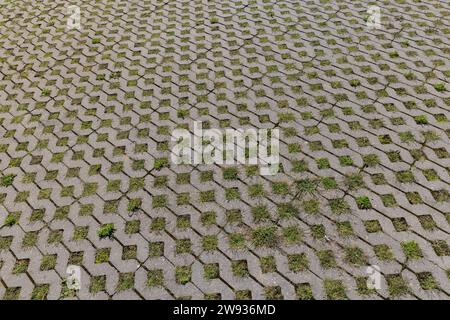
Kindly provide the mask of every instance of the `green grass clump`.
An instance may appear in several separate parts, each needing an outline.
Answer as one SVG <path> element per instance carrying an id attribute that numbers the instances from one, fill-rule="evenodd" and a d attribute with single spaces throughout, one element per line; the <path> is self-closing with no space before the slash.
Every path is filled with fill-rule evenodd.
<path id="1" fill-rule="evenodd" d="M 229 243 L 230 247 L 233 249 L 244 249 L 245 247 L 245 238 L 244 234 L 235 232 L 237 233 L 231 233 L 228 235 Z"/>
<path id="2" fill-rule="evenodd" d="M 450 248 L 446 241 L 447 240 L 435 240 L 431 242 L 433 249 L 438 256 L 450 256 Z"/>
<path id="3" fill-rule="evenodd" d="M 102 249 L 98 249 L 95 256 L 95 263 L 97 264 L 104 263 L 108 262 L 110 255 L 110 248 L 100 248 Z"/>
<path id="4" fill-rule="evenodd" d="M 152 257 L 158 257 L 163 256 L 164 252 L 164 242 L 150 242 L 149 245 L 149 256 Z"/>
<path id="5" fill-rule="evenodd" d="M 394 227 L 397 232 L 400 232 L 408 230 L 409 227 L 405 218 L 401 217 L 399 218 L 393 218 L 392 221 Z"/>
<path id="6" fill-rule="evenodd" d="M 176 282 L 183 285 L 191 281 L 191 277 L 192 273 L 191 266 L 176 266 L 175 272 Z"/>
<path id="7" fill-rule="evenodd" d="M 310 229 L 311 229 L 311 234 L 313 237 L 314 238 L 319 240 L 324 238 L 326 234 L 325 233 L 325 228 L 323 225 L 319 224 L 315 225 L 312 225 Z"/>
<path id="8" fill-rule="evenodd" d="M 127 260 L 136 259 L 137 257 L 137 246 L 135 245 L 131 245 L 129 246 L 125 246 L 123 247 L 122 256 L 122 260 Z"/>
<path id="9" fill-rule="evenodd" d="M 237 168 L 227 168 L 223 169 L 223 178 L 226 180 L 234 180 L 238 179 L 238 172 Z"/>
<path id="10" fill-rule="evenodd" d="M 338 183 L 336 181 L 334 177 L 323 177 L 321 181 L 324 188 L 328 190 L 332 189 L 336 189 L 338 187 Z"/>
<path id="11" fill-rule="evenodd" d="M 342 281 L 338 280 L 326 279 L 324 282 L 325 292 L 326 290 L 326 295 L 329 300 L 344 300 L 348 299 L 346 295 L 345 288 L 342 283 Z"/>
<path id="12" fill-rule="evenodd" d="M 298 193 L 314 194 L 316 191 L 318 184 L 318 180 L 304 179 L 302 180 L 296 181 L 296 185 Z"/>
<path id="13" fill-rule="evenodd" d="M 41 91 L 41 96 L 47 97 L 51 95 L 51 90 L 46 88 Z"/>
<path id="14" fill-rule="evenodd" d="M 357 290 L 360 295 L 366 295 L 375 294 L 377 290 L 373 289 L 369 289 L 367 285 L 367 282 L 368 278 L 366 277 L 356 277 L 355 281 L 356 279 Z"/>
<path id="15" fill-rule="evenodd" d="M 411 192 L 407 192 L 405 193 L 408 200 L 411 204 L 418 204 L 423 203 L 423 201 L 419 193 L 415 191 Z"/>
<path id="16" fill-rule="evenodd" d="M 433 85 L 434 89 L 439 92 L 444 92 L 446 90 L 445 85 L 444 83 L 437 83 Z"/>
<path id="17" fill-rule="evenodd" d="M 117 291 L 123 291 L 131 289 L 134 287 L 135 280 L 134 273 L 130 272 L 131 273 L 119 273 L 119 278 L 117 286 Z"/>
<path id="18" fill-rule="evenodd" d="M 155 269 L 157 270 L 149 270 L 147 280 L 147 286 L 152 287 L 163 286 L 164 282 L 164 277 L 163 270 L 159 269 Z"/>
<path id="19" fill-rule="evenodd" d="M 258 207 L 253 207 L 251 210 L 252 215 L 255 222 L 256 223 L 262 222 L 270 220 L 271 217 L 269 212 L 266 206 L 256 206 Z"/>
<path id="20" fill-rule="evenodd" d="M 356 202 L 359 209 L 362 209 L 367 210 L 372 208 L 372 205 L 368 197 L 366 196 L 356 197 Z"/>
<path id="21" fill-rule="evenodd" d="M 290 203 L 280 203 L 282 204 L 278 204 L 277 212 L 281 220 L 282 219 L 291 219 L 295 217 L 298 213 L 297 209 Z"/>
<path id="22" fill-rule="evenodd" d="M 301 229 L 296 226 L 292 225 L 293 226 L 288 226 L 282 229 L 282 231 L 283 237 L 286 242 L 286 243 L 291 244 L 299 243 L 301 240 L 303 235 Z"/>
<path id="23" fill-rule="evenodd" d="M 332 250 L 320 250 L 322 251 L 317 251 L 316 254 L 319 259 L 322 268 L 327 269 L 333 268 L 337 267 L 337 265 L 335 257 Z"/>
<path id="24" fill-rule="evenodd" d="M 16 262 L 13 269 L 12 273 L 14 274 L 18 274 L 25 273 L 28 269 L 29 264 L 30 260 L 28 259 L 23 259 L 16 261 Z"/>
<path id="25" fill-rule="evenodd" d="M 326 169 L 330 168 L 330 164 L 328 159 L 326 158 L 318 158 L 320 159 L 316 159 L 316 164 L 317 162 L 318 169 Z"/>
<path id="26" fill-rule="evenodd" d="M 54 269 L 56 265 L 57 255 L 55 254 L 51 255 L 45 255 L 42 257 L 40 269 L 42 271 L 46 271 Z"/>
<path id="27" fill-rule="evenodd" d="M 154 168 L 157 170 L 161 170 L 162 168 L 169 167 L 169 162 L 168 158 L 159 158 L 155 160 L 154 164 Z"/>
<path id="28" fill-rule="evenodd" d="M 403 251 L 405 255 L 408 259 L 419 259 L 423 257 L 422 251 L 421 250 L 418 244 L 414 241 L 404 241 L 406 242 L 402 242 L 401 245 Z"/>
<path id="29" fill-rule="evenodd" d="M 277 267 L 275 257 L 273 256 L 266 256 L 260 258 L 260 263 L 261 271 L 264 273 L 268 273 L 275 272 L 277 271 Z"/>
<path id="30" fill-rule="evenodd" d="M 391 58 L 395 58 L 399 57 L 399 53 L 397 51 L 393 51 L 389 53 L 389 55 Z"/>
<path id="31" fill-rule="evenodd" d="M 364 225 L 368 233 L 374 233 L 382 231 L 382 228 L 378 220 L 366 220 L 368 221 L 364 221 Z"/>
<path id="32" fill-rule="evenodd" d="M 272 185 L 272 190 L 274 194 L 281 195 L 287 195 L 289 192 L 289 186 L 287 183 L 283 182 L 274 182 Z"/>
<path id="33" fill-rule="evenodd" d="M 50 287 L 50 285 L 48 284 L 39 284 L 35 286 L 32 293 L 31 300 L 46 300 Z"/>
<path id="34" fill-rule="evenodd" d="M 191 243 L 190 239 L 180 239 L 176 240 L 175 252 L 178 254 L 189 253 L 191 252 Z"/>
<path id="35" fill-rule="evenodd" d="M 297 285 L 296 285 L 295 289 L 297 297 L 300 300 L 314 300 L 314 297 L 311 286 L 309 283 L 302 283 Z"/>
<path id="36" fill-rule="evenodd" d="M 18 300 L 20 295 L 21 289 L 20 287 L 9 287 L 11 288 L 6 288 L 3 298 L 3 300 Z"/>
<path id="37" fill-rule="evenodd" d="M 309 265 L 309 262 L 305 253 L 301 253 L 303 254 L 298 254 L 288 255 L 288 266 L 291 271 L 295 272 L 299 272 L 307 270 Z"/>
<path id="38" fill-rule="evenodd" d="M 342 167 L 343 166 L 349 166 L 353 165 L 353 161 L 350 156 L 341 156 L 343 157 L 339 157 L 339 161 Z"/>
<path id="39" fill-rule="evenodd" d="M 177 228 L 184 230 L 189 228 L 191 226 L 190 219 L 190 215 L 185 215 L 177 217 L 177 221 L 176 224 Z"/>
<path id="40" fill-rule="evenodd" d="M 354 235 L 353 227 L 349 221 L 344 221 L 340 222 L 336 222 L 336 225 L 337 231 L 341 237 L 349 237 L 353 235 Z"/>
<path id="41" fill-rule="evenodd" d="M 330 207 L 333 213 L 340 215 L 341 214 L 345 214 L 350 212 L 350 208 L 347 202 L 342 198 L 338 198 L 334 199 L 330 199 L 329 202 Z"/>
<path id="42" fill-rule="evenodd" d="M 202 213 L 200 217 L 200 220 L 203 226 L 208 227 L 216 224 L 216 213 L 212 211 L 207 211 L 209 212 Z"/>
<path id="43" fill-rule="evenodd" d="M 278 239 L 277 228 L 274 226 L 268 226 L 266 227 L 261 227 L 254 230 L 252 234 L 253 244 L 257 247 L 267 247 L 271 248 L 276 247 L 278 243 Z"/>
<path id="44" fill-rule="evenodd" d="M 150 231 L 159 232 L 163 231 L 165 229 L 166 225 L 166 221 L 164 217 L 155 217 L 151 223 L 150 226 Z"/>
<path id="45" fill-rule="evenodd" d="M 15 174 L 11 174 L 7 175 L 3 175 L 0 179 L 0 186 L 5 187 L 11 186 L 12 185 L 14 180 L 16 176 Z"/>
<path id="46" fill-rule="evenodd" d="M 420 125 L 424 125 L 428 124 L 428 121 L 426 116 L 424 115 L 418 115 L 420 116 L 415 116 L 414 119 L 416 123 Z"/>
<path id="47" fill-rule="evenodd" d="M 251 300 L 252 298 L 251 291 L 249 290 L 239 290 L 235 292 L 235 299 L 238 300 Z"/>
<path id="48" fill-rule="evenodd" d="M 135 199 L 131 199 L 128 204 L 127 208 L 129 212 L 135 212 L 139 210 L 141 206 L 141 199 L 137 198 Z"/>
<path id="49" fill-rule="evenodd" d="M 25 248 L 29 248 L 35 246 L 38 240 L 38 232 L 36 231 L 32 231 L 25 233 L 25 234 L 22 240 L 22 246 Z M 50 239 L 50 234 L 49 237 Z"/>
<path id="50" fill-rule="evenodd" d="M 9 213 L 5 220 L 4 225 L 10 227 L 18 223 L 20 217 L 20 213 L 19 212 Z"/>
<path id="51" fill-rule="evenodd" d="M 386 280 L 388 285 L 388 289 L 390 294 L 390 296 L 395 297 L 407 294 L 409 291 L 408 287 L 405 281 L 401 275 L 399 274 L 391 274 L 393 275 L 388 275 L 386 276 Z"/>
<path id="52" fill-rule="evenodd" d="M 100 292 L 105 291 L 106 283 L 106 276 L 104 275 L 100 275 L 102 276 L 93 276 L 91 280 L 89 288 L 89 292 L 93 293 L 94 294 Z"/>
<path id="53" fill-rule="evenodd" d="M 361 188 L 365 186 L 362 175 L 358 173 L 354 173 L 352 174 L 346 175 L 345 179 L 345 183 L 347 187 L 351 190 L 356 190 Z"/>
<path id="54" fill-rule="evenodd" d="M 415 180 L 414 176 L 412 172 L 408 170 L 403 170 L 405 171 L 400 171 L 396 173 L 396 177 L 399 182 L 404 183 L 411 183 L 415 181 Z"/>
<path id="55" fill-rule="evenodd" d="M 365 165 L 368 167 L 374 167 L 380 163 L 378 155 L 374 154 L 367 154 L 369 155 L 364 155 L 363 158 L 364 165 Z"/>
<path id="56" fill-rule="evenodd" d="M 265 296 L 267 300 L 283 300 L 283 296 L 282 294 L 281 287 L 277 286 L 272 286 L 264 288 Z"/>
<path id="57" fill-rule="evenodd" d="M 360 266 L 365 265 L 367 262 L 367 258 L 364 253 L 363 250 L 357 247 L 348 247 L 344 249 L 345 253 L 345 258 L 344 258 L 347 263 Z"/>
<path id="58" fill-rule="evenodd" d="M 248 187 L 248 193 L 251 198 L 255 198 L 262 197 L 266 195 L 264 188 L 262 184 L 253 184 Z"/>
<path id="59" fill-rule="evenodd" d="M 247 262 L 246 260 L 236 260 L 232 261 L 232 272 L 235 277 L 247 277 L 249 274 Z"/>
<path id="60" fill-rule="evenodd" d="M 204 277 L 209 280 L 218 278 L 219 276 L 220 271 L 219 268 L 219 264 L 215 263 L 210 263 L 212 264 L 208 264 L 204 265 Z"/>
<path id="61" fill-rule="evenodd" d="M 417 277 L 421 287 L 425 290 L 430 290 L 437 289 L 438 287 L 438 285 L 431 272 L 422 272 L 417 274 Z"/>
<path id="62" fill-rule="evenodd" d="M 0 236 L 0 251 L 5 250 L 10 248 L 13 238 L 12 236 L 3 236 L 5 237 Z"/>
<path id="63" fill-rule="evenodd" d="M 218 240 L 216 235 L 207 235 L 202 238 L 202 248 L 207 251 L 213 251 L 217 249 L 218 244 Z"/>
<path id="64" fill-rule="evenodd" d="M 379 245 L 375 245 L 374 247 L 374 251 L 376 255 L 380 260 L 385 261 L 390 261 L 395 259 L 395 258 L 389 246 L 385 244 L 381 244 Z"/>

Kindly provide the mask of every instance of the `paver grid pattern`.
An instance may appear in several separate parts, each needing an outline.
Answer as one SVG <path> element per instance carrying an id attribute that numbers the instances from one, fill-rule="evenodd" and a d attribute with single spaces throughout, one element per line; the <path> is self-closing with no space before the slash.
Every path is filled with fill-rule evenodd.
<path id="1" fill-rule="evenodd" d="M 281 0 L 217 1 L 197 0 L 163 1 L 2 1 L 0 20 L 0 169 L 0 299 L 112 298 L 117 299 L 360 299 L 450 299 L 449 124 L 449 24 L 450 3 L 446 1 L 287 1 Z M 192 128 L 194 120 L 202 121 L 204 128 L 280 128 L 281 171 L 273 176 L 261 176 L 255 166 L 174 165 L 170 160 L 170 134 L 176 127 Z M 67 265 L 81 265 L 83 287 L 78 291 L 66 289 Z M 382 273 L 382 290 L 368 290 L 366 267 L 378 264 Z M 67 5 L 80 6 L 82 30 L 67 30 Z M 367 29 L 367 8 L 371 3 L 381 7 L 381 29 Z M 111 238 L 100 238 L 98 232 L 112 233 L 107 226 L 115 228 Z"/>

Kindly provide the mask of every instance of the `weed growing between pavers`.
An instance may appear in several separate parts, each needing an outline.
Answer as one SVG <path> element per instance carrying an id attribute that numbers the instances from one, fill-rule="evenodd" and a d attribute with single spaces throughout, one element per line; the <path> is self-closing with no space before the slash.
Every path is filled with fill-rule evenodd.
<path id="1" fill-rule="evenodd" d="M 7 175 L 3 175 L 0 179 L 0 186 L 3 187 L 7 187 L 12 185 L 16 176 L 15 174 L 9 174 Z"/>
<path id="2" fill-rule="evenodd" d="M 101 239 L 104 238 L 111 238 L 116 230 L 115 229 L 114 224 L 110 223 L 108 224 L 103 225 L 97 230 L 97 234 Z"/>

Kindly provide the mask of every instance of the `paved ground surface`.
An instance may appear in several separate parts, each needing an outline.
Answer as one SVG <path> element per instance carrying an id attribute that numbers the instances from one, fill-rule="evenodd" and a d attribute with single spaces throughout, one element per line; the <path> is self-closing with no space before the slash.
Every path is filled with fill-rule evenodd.
<path id="1" fill-rule="evenodd" d="M 191 298 L 196 299 L 347 299 L 368 298 L 450 299 L 449 122 L 449 62 L 450 6 L 447 1 L 379 0 L 383 27 L 377 31 L 366 28 L 368 1 L 286 1 L 282 0 L 218 1 L 197 0 L 163 1 L 73 1 L 81 7 L 82 30 L 66 30 L 68 1 L 2 1 L 0 14 L 0 169 L 0 299 L 114 298 L 147 299 Z M 201 166 L 175 165 L 170 161 L 170 134 L 176 127 L 191 126 L 195 119 L 212 128 L 280 128 L 282 171 L 274 176 L 260 176 L 253 166 Z M 81 265 L 82 289 L 77 291 L 66 289 L 67 265 Z M 381 290 L 375 291 L 366 288 L 366 267 L 377 264 L 382 272 Z M 99 232 L 112 237 L 99 238 Z"/>

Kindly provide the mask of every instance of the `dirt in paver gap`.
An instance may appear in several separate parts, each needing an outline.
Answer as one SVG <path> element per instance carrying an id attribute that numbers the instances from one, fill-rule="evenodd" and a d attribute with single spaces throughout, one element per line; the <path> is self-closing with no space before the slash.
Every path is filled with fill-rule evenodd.
<path id="1" fill-rule="evenodd" d="M 200 299 L 315 299 L 397 298 L 450 299 L 449 121 L 449 64 L 450 4 L 445 1 L 380 1 L 381 28 L 367 27 L 369 1 L 195 0 L 169 1 L 77 1 L 80 11 L 80 29 L 67 27 L 76 12 L 65 0 L 3 1 L 0 10 L 0 297 L 5 299 L 114 298 L 159 299 L 187 298 Z M 201 121 L 204 128 L 263 128 L 280 130 L 280 172 L 274 176 L 263 176 L 254 165 L 175 165 L 171 160 L 171 133 L 177 128 L 192 128 L 194 121 Z M 67 266 L 81 266 L 81 289 L 67 288 Z M 382 286 L 377 290 L 367 288 L 368 266 L 379 266 Z"/>

